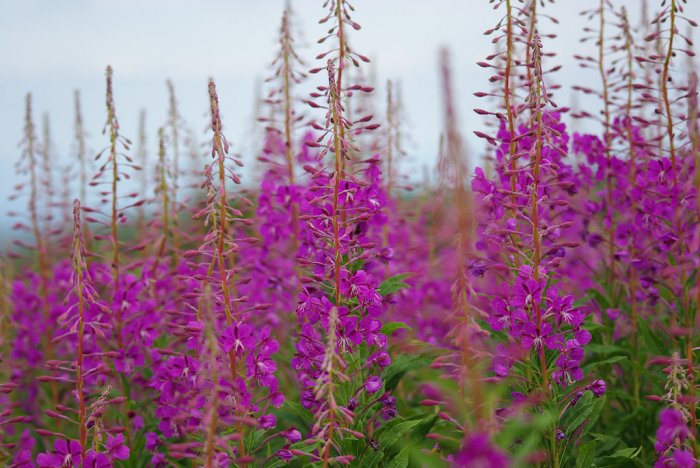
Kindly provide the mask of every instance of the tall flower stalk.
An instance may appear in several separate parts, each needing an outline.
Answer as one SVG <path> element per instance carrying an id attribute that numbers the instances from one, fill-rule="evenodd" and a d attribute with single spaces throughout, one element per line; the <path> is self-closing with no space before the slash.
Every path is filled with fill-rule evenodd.
<path id="1" fill-rule="evenodd" d="M 74 282 L 73 293 L 76 297 L 78 310 L 77 323 L 77 353 L 76 376 L 76 387 L 79 403 L 79 438 L 81 450 L 81 458 L 85 458 L 87 447 L 87 429 L 85 395 L 84 360 L 85 316 L 86 301 L 93 298 L 94 292 L 85 279 L 89 280 L 86 258 L 86 250 L 82 232 L 81 209 L 80 200 L 75 200 L 73 211 L 74 217 L 73 250 L 72 254 Z"/>
<path id="2" fill-rule="evenodd" d="M 131 368 L 131 355 L 135 350 L 134 345 L 126 346 L 134 340 L 134 335 L 138 333 L 133 322 L 125 329 L 129 316 L 135 311 L 129 306 L 135 290 L 131 278 L 125 279 L 122 270 L 130 271 L 132 265 L 122 265 L 122 244 L 118 227 L 126 222 L 126 212 L 129 208 L 142 205 L 145 201 L 137 199 L 138 193 L 121 194 L 120 184 L 131 178 L 131 171 L 142 169 L 124 152 L 130 149 L 131 141 L 122 135 L 116 112 L 113 87 L 113 69 L 108 65 L 105 76 L 106 84 L 105 100 L 107 116 L 103 132 L 109 135 L 109 145 L 98 153 L 94 160 L 102 162 L 89 185 L 97 187 L 107 187 L 100 192 L 100 203 L 108 209 L 90 208 L 82 208 L 91 215 L 87 220 L 101 224 L 107 228 L 109 234 L 94 234 L 95 240 L 108 240 L 111 251 L 107 254 L 111 281 L 102 280 L 108 285 L 113 313 L 113 333 L 117 350 L 120 354 L 118 369 L 126 374 Z M 130 388 L 123 379 L 120 386 L 125 396 L 124 404 L 127 408 L 130 403 Z M 124 200 L 133 202 L 125 205 Z M 131 437 L 127 431 L 127 440 Z"/>
<path id="3" fill-rule="evenodd" d="M 23 141 L 25 150 L 26 160 L 26 168 L 29 173 L 29 194 L 28 209 L 30 220 L 30 227 L 36 250 L 40 280 L 39 290 L 44 302 L 45 315 L 49 313 L 49 306 L 47 302 L 48 287 L 48 283 L 50 279 L 49 266 L 49 262 L 45 238 L 43 234 L 44 228 L 40 222 L 42 217 L 39 211 L 39 192 L 40 176 L 38 172 L 41 169 L 37 160 L 35 127 L 32 118 L 32 106 L 31 95 L 27 94 L 25 101 L 25 114 L 24 137 Z"/>
<path id="4" fill-rule="evenodd" d="M 306 222 L 311 235 L 309 257 L 302 259 L 302 265 L 311 268 L 297 311 L 302 325 L 292 365 L 297 371 L 305 388 L 302 397 L 302 404 L 314 412 L 313 438 L 320 442 L 318 460 L 327 466 L 331 463 L 351 460 L 352 456 L 341 452 L 339 440 L 348 432 L 353 433 L 353 410 L 357 408 L 359 393 L 364 389 L 369 395 L 378 392 L 381 387 L 381 378 L 371 373 L 388 364 L 388 355 L 382 352 L 386 346 L 386 336 L 380 333 L 381 296 L 377 292 L 378 280 L 361 267 L 375 255 L 372 251 L 375 245 L 366 238 L 362 225 L 370 222 L 379 213 L 386 200 L 377 199 L 378 159 L 367 160 L 367 183 L 343 172 L 342 162 L 352 144 L 342 137 L 341 127 L 345 128 L 345 135 L 354 130 L 353 123 L 346 119 L 336 81 L 334 64 L 330 59 L 327 64 L 328 86 L 323 87 L 325 105 L 314 105 L 326 109 L 324 133 L 316 140 L 324 143 L 318 159 L 330 154 L 334 157 L 331 169 L 314 169 L 305 196 L 306 202 L 302 207 L 302 219 Z M 358 348 L 362 343 L 371 349 L 375 358 L 365 363 L 359 361 Z M 352 398 L 339 400 L 338 390 L 342 385 L 351 385 L 355 393 Z"/>
<path id="5" fill-rule="evenodd" d="M 16 166 L 18 174 L 27 175 L 27 180 L 16 185 L 16 193 L 11 196 L 10 201 L 26 196 L 27 204 L 24 212 L 9 212 L 10 217 L 19 218 L 13 228 L 21 232 L 29 232 L 31 242 L 18 239 L 14 241 L 15 245 L 33 253 L 36 264 L 37 276 L 29 281 L 36 282 L 35 286 L 39 304 L 32 309 L 33 321 L 38 313 L 45 326 L 40 328 L 39 336 L 29 338 L 43 345 L 42 350 L 46 357 L 52 357 L 54 353 L 49 324 L 51 323 L 52 306 L 50 300 L 50 288 L 53 277 L 51 269 L 48 238 L 51 234 L 49 225 L 50 217 L 50 207 L 40 208 L 44 199 L 41 189 L 43 185 L 42 169 L 44 165 L 40 164 L 37 137 L 32 115 L 32 94 L 27 94 L 25 98 L 24 134 L 21 144 L 23 154 Z M 58 387 L 51 382 L 51 393 L 54 401 L 58 400 Z M 30 348 L 25 350 L 27 352 L 31 352 Z M 19 355 L 24 353 L 18 350 Z M 18 345 L 20 349 L 25 347 Z"/>
<path id="6" fill-rule="evenodd" d="M 154 278 L 161 259 L 167 253 L 168 249 L 172 249 L 171 262 L 171 266 L 175 266 L 176 258 L 175 254 L 176 250 L 174 243 L 174 222 L 173 218 L 174 214 L 171 210 L 171 206 L 173 195 L 175 188 L 170 185 L 174 183 L 174 177 L 170 168 L 170 161 L 167 156 L 164 129 L 161 127 L 158 131 L 158 164 L 156 168 L 156 173 L 157 187 L 156 192 L 160 199 L 160 226 L 161 232 L 156 247 L 152 274 Z"/>
<path id="7" fill-rule="evenodd" d="M 134 163 L 132 158 L 122 152 L 130 149 L 131 141 L 122 135 L 116 112 L 113 88 L 113 68 L 109 65 L 106 70 L 106 89 L 105 100 L 107 115 L 105 126 L 102 133 L 108 133 L 109 145 L 99 153 L 95 159 L 104 161 L 94 176 L 90 185 L 95 186 L 105 185 L 109 188 L 101 193 L 103 202 L 108 206 L 108 211 L 104 212 L 91 208 L 90 212 L 104 215 L 108 220 L 99 222 L 108 226 L 109 234 L 97 238 L 109 240 L 111 249 L 109 260 L 111 272 L 112 288 L 112 300 L 115 307 L 115 332 L 120 346 L 123 339 L 122 333 L 124 308 L 117 304 L 119 297 L 123 292 L 121 283 L 122 265 L 120 260 L 121 242 L 119 236 L 119 225 L 125 221 L 125 210 L 132 206 L 140 206 L 144 201 L 137 201 L 131 205 L 121 206 L 120 200 L 136 198 L 137 194 L 120 195 L 119 187 L 122 180 L 130 178 L 129 169 L 140 170 L 140 166 Z M 93 222 L 98 220 L 92 217 Z"/>
<path id="8" fill-rule="evenodd" d="M 139 124 L 138 137 L 136 149 L 136 160 L 141 168 L 139 176 L 140 182 L 140 192 L 142 196 L 147 197 L 149 188 L 149 169 L 146 126 L 147 120 L 147 114 L 146 110 L 142 109 L 139 114 Z M 146 234 L 146 203 L 139 205 L 137 212 L 137 223 L 141 239 L 145 238 Z"/>
<path id="9" fill-rule="evenodd" d="M 352 64 L 357 68 L 362 61 L 368 63 L 369 59 L 365 56 L 357 53 L 350 47 L 348 39 L 348 27 L 359 31 L 360 25 L 351 19 L 351 13 L 354 9 L 347 0 L 325 0 L 323 6 L 328 12 L 318 23 L 324 24 L 330 21 L 331 25 L 326 35 L 317 42 L 322 43 L 334 37 L 336 41 L 335 47 L 318 55 L 316 59 L 325 59 L 330 55 L 329 59 L 333 62 L 336 69 L 335 78 L 335 87 L 338 92 L 339 99 L 345 104 L 345 100 L 351 95 L 353 90 L 362 91 L 371 91 L 371 89 L 360 85 L 347 85 L 344 74 L 348 65 Z M 346 129 L 341 125 L 338 129 L 340 141 L 347 141 L 351 135 L 346 134 Z M 344 176 L 347 159 L 340 159 L 340 176 Z M 317 73 L 325 67 L 313 68 L 309 73 Z M 349 156 L 346 152 L 345 158 Z"/>
<path id="10" fill-rule="evenodd" d="M 171 234 L 171 242 L 176 249 L 179 241 L 178 230 L 178 215 L 180 207 L 180 203 L 178 200 L 180 184 L 180 179 L 182 172 L 180 167 L 181 139 L 180 127 L 182 126 L 182 119 L 180 115 L 173 81 L 169 80 L 166 82 L 168 89 L 169 100 L 168 117 L 169 140 L 172 151 L 172 169 L 169 169 L 172 181 L 172 188 L 168 207 L 170 220 L 173 224 L 174 228 Z"/>
<path id="11" fill-rule="evenodd" d="M 601 91 L 603 108 L 602 112 L 603 124 L 603 137 L 604 135 L 603 148 L 607 164 L 605 181 L 606 185 L 606 218 L 607 230 L 609 235 L 608 242 L 608 260 L 610 269 L 608 282 L 612 284 L 615 280 L 615 237 L 614 239 L 615 228 L 613 202 L 613 174 L 611 148 L 611 121 L 610 102 L 608 80 L 608 71 L 606 67 L 605 54 L 606 23 L 605 19 L 606 7 L 608 3 L 606 0 L 600 0 L 598 10 L 599 24 L 597 45 L 598 47 L 598 61 L 597 59 L 598 70 L 601 82 Z"/>
<path id="12" fill-rule="evenodd" d="M 543 400 L 547 402 L 533 405 L 541 411 L 552 411 L 562 415 L 570 408 L 565 391 L 582 379 L 583 346 L 591 340 L 591 334 L 582 327 L 586 313 L 575 305 L 572 295 L 561 296 L 554 284 L 561 273 L 557 272 L 567 249 L 577 245 L 560 238 L 564 229 L 571 224 L 563 220 L 568 200 L 569 172 L 563 158 L 566 154 L 568 137 L 556 111 L 557 106 L 551 98 L 545 83 L 542 61 L 542 44 L 536 34 L 532 45 L 531 82 L 525 109 L 529 109 L 529 119 L 518 128 L 516 135 L 507 133 L 505 117 L 500 126 L 495 181 L 487 180 L 482 169 L 478 169 L 472 186 L 487 216 L 479 230 L 481 250 L 488 256 L 491 245 L 504 253 L 503 258 L 495 257 L 475 270 L 486 278 L 485 272 L 502 277 L 503 283 L 493 293 L 488 321 L 493 332 L 506 332 L 509 337 L 498 345 L 493 367 L 497 376 L 505 377 L 515 370 L 524 385 L 519 391 L 536 401 Z M 551 466 L 560 466 L 563 459 L 562 444 L 556 435 L 559 429 L 556 424 L 547 431 L 551 436 L 547 442 Z M 512 140 L 517 144 L 516 157 L 524 161 L 517 171 L 517 192 L 511 191 L 508 155 Z M 517 204 L 509 206 L 513 217 L 505 210 L 513 196 Z"/>
<path id="13" fill-rule="evenodd" d="M 454 282 L 452 286 L 452 311 L 456 325 L 453 331 L 455 343 L 459 349 L 462 369 L 460 376 L 462 398 L 469 397 L 475 425 L 468 421 L 463 425 L 466 437 L 470 428 L 488 425 L 488 412 L 484 401 L 482 376 L 478 367 L 478 352 L 480 328 L 477 322 L 479 315 L 473 304 L 475 292 L 472 287 L 468 270 L 468 263 L 475 258 L 473 246 L 475 230 L 474 223 L 475 218 L 473 196 L 467 185 L 467 179 L 470 172 L 468 157 L 464 148 L 458 128 L 458 120 L 455 108 L 448 51 L 444 48 L 441 52 L 441 68 L 444 104 L 444 119 L 446 130 L 446 151 L 449 179 L 453 193 L 451 198 L 457 227 L 455 251 L 457 255 Z"/>
<path id="14" fill-rule="evenodd" d="M 79 166 L 79 199 L 86 203 L 88 194 L 88 167 L 87 154 L 86 137 L 83 119 L 80 94 L 79 90 L 74 90 L 74 128 L 75 150 Z"/>
<path id="15" fill-rule="evenodd" d="M 692 70 L 689 80 L 689 100 L 688 119 L 690 148 L 695 170 L 694 179 L 694 188 L 696 196 L 696 236 L 700 239 L 700 130 L 698 116 L 699 109 L 698 98 L 698 77 L 696 72 Z M 697 405 L 696 398 L 697 392 L 695 376 L 694 352 L 695 332 L 695 322 L 700 304 L 700 266 L 696 264 L 696 286 L 695 311 L 688 311 L 687 323 L 688 335 L 686 345 L 687 373 L 690 391 L 690 412 L 693 434 L 697 434 Z M 693 449 L 697 458 L 697 439 Z"/>

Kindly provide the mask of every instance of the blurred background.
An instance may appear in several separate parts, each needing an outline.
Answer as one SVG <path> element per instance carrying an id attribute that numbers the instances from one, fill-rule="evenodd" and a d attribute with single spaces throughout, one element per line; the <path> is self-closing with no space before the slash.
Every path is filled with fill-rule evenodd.
<path id="1" fill-rule="evenodd" d="M 156 129 L 166 122 L 168 99 L 166 79 L 173 80 L 182 116 L 201 142 L 207 138 L 208 113 L 207 78 L 212 76 L 218 87 L 225 133 L 246 165 L 253 167 L 262 129 L 255 121 L 257 102 L 265 89 L 263 79 L 270 75 L 269 65 L 275 54 L 284 0 L 126 0 L 20 1 L 0 0 L 0 180 L 0 212 L 14 208 L 8 198 L 16 181 L 13 164 L 20 154 L 17 144 L 22 138 L 25 93 L 33 93 L 36 133 L 41 136 L 42 115 L 47 114 L 51 123 L 52 155 L 58 168 L 75 160 L 73 140 L 73 90 L 82 92 L 83 114 L 92 155 L 108 144 L 102 132 L 106 114 L 104 103 L 104 73 L 106 65 L 113 65 L 116 107 L 123 134 L 135 141 L 138 135 L 139 112 L 146 109 L 149 153 L 156 155 Z M 374 81 L 376 105 L 381 110 L 385 101 L 384 85 L 388 78 L 400 84 L 406 116 L 405 130 L 408 155 L 404 171 L 417 181 L 434 166 L 442 124 L 442 114 L 437 51 L 443 45 L 450 49 L 462 128 L 475 162 L 483 155 L 483 145 L 471 132 L 484 128 L 484 120 L 473 112 L 473 108 L 490 106 L 472 95 L 477 91 L 487 91 L 489 71 L 475 64 L 494 51 L 490 36 L 483 36 L 483 31 L 494 26 L 502 15 L 486 0 L 356 0 L 354 19 L 363 29 L 349 33 L 353 49 L 371 58 L 373 64 L 365 69 L 369 81 Z M 597 5 L 597 0 L 562 0 L 546 7 L 546 13 L 558 19 L 560 24 L 542 21 L 542 33 L 557 33 L 557 39 L 543 39 L 545 49 L 559 54 L 545 66 L 563 65 L 553 80 L 596 87 L 598 74 L 580 70 L 572 55 L 591 47 L 578 42 L 586 22 L 579 12 Z M 314 58 L 321 48 L 316 41 L 327 29 L 317 21 L 326 14 L 322 0 L 293 0 L 297 50 L 310 68 L 324 65 Z M 556 100 L 561 106 L 586 107 L 585 98 L 573 98 L 571 89 L 563 88 L 556 92 Z M 638 21 L 642 0 L 628 0 L 633 23 Z M 687 17 L 700 18 L 700 1 L 692 0 L 687 7 Z M 0 223 L 0 247 L 9 238 L 10 219 Z M 307 89 L 324 83 L 323 75 L 312 75 L 305 85 Z M 308 108 L 307 115 L 322 115 L 321 111 Z M 649 0 L 651 12 L 661 1 Z"/>

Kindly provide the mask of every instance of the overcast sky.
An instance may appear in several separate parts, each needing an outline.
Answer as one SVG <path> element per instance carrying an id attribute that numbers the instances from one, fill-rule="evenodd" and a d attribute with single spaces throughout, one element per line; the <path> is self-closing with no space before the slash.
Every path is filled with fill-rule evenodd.
<path id="1" fill-rule="evenodd" d="M 35 120 L 38 125 L 44 112 L 50 115 L 56 152 L 67 162 L 72 145 L 73 89 L 80 89 L 83 96 L 83 109 L 92 149 L 99 150 L 107 143 L 100 131 L 104 122 L 104 69 L 107 64 L 113 65 L 116 106 L 123 134 L 136 140 L 139 109 L 147 109 L 151 147 L 155 144 L 155 129 L 165 121 L 167 104 L 166 78 L 174 81 L 183 118 L 199 131 L 207 124 L 207 77 L 216 78 L 226 133 L 247 164 L 255 157 L 245 153 L 250 145 L 250 131 L 253 120 L 256 83 L 267 74 L 267 67 L 275 52 L 280 17 L 284 4 L 283 0 L 0 0 L 0 164 L 0 211 L 8 210 L 6 199 L 15 180 L 12 165 L 19 153 L 16 144 L 22 137 L 23 97 L 28 91 L 34 95 Z M 451 49 L 462 128 L 476 154 L 480 146 L 470 133 L 484 125 L 471 109 L 483 105 L 471 93 L 486 89 L 488 72 L 474 64 L 493 51 L 490 39 L 481 33 L 496 23 L 503 13 L 493 11 L 488 0 L 354 0 L 355 19 L 363 28 L 350 34 L 354 49 L 372 58 L 379 83 L 389 79 L 401 81 L 412 144 L 409 149 L 413 161 L 408 170 L 417 172 L 434 162 L 441 122 L 441 106 L 436 54 L 442 44 Z M 544 47 L 560 54 L 554 62 L 564 66 L 556 81 L 566 84 L 556 99 L 565 106 L 571 103 L 570 84 L 589 84 L 596 77 L 582 74 L 571 56 L 586 49 L 578 42 L 583 25 L 579 11 L 598 3 L 594 0 L 561 0 L 546 9 L 562 22 L 557 26 L 544 22 L 542 28 L 560 35 L 557 40 L 545 42 Z M 327 29 L 316 22 L 324 13 L 321 0 L 297 0 L 293 2 L 301 38 L 299 52 L 311 66 L 319 66 L 313 59 L 319 49 L 315 42 Z M 700 20 L 700 1 L 692 0 L 686 15 Z M 635 11 L 642 0 L 619 0 Z M 311 78 L 320 84 L 323 77 L 316 75 Z M 649 1 L 655 9 L 661 1 Z M 383 89 L 377 101 L 384 103 Z"/>

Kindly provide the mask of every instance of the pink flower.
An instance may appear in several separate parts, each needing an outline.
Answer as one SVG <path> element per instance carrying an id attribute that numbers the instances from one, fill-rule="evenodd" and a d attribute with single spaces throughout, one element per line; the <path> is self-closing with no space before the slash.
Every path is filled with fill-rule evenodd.
<path id="1" fill-rule="evenodd" d="M 227 327 L 222 334 L 221 339 L 222 346 L 227 353 L 233 350 L 237 355 L 241 356 L 245 351 L 254 347 L 255 341 L 253 334 L 253 328 L 243 323 L 240 323 L 235 325 Z"/>
<path id="2" fill-rule="evenodd" d="M 50 453 L 42 453 L 38 455 L 37 460 L 38 466 L 44 468 L 57 468 L 71 466 L 79 466 L 81 458 L 81 450 L 80 443 L 74 439 L 69 441 L 62 439 L 57 439 L 54 443 L 54 450 Z"/>
<path id="3" fill-rule="evenodd" d="M 375 393 L 381 389 L 382 385 L 382 379 L 378 376 L 369 376 L 365 383 L 364 387 L 367 393 L 371 394 Z"/>
<path id="4" fill-rule="evenodd" d="M 123 434 L 118 434 L 115 436 L 108 435 L 106 444 L 105 445 L 107 450 L 109 454 L 113 459 L 124 460 L 128 459 L 130 455 L 130 451 L 128 447 L 124 444 L 124 438 Z"/>
<path id="5" fill-rule="evenodd" d="M 511 465 L 505 453 L 493 445 L 488 436 L 483 433 L 475 433 L 469 435 L 464 439 L 461 450 L 454 456 L 452 465 L 456 467 L 485 468 L 506 468 Z"/>

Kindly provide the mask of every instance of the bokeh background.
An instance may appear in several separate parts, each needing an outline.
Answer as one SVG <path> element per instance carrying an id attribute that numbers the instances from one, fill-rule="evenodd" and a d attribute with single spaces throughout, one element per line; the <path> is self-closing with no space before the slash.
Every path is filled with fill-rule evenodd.
<path id="1" fill-rule="evenodd" d="M 104 69 L 107 64 L 114 66 L 116 107 L 124 135 L 136 140 L 140 109 L 146 109 L 151 154 L 156 154 L 156 129 L 166 121 L 167 99 L 166 78 L 174 82 L 182 116 L 203 142 L 208 121 L 207 77 L 214 77 L 218 86 L 226 134 L 247 165 L 252 166 L 260 132 L 256 132 L 256 106 L 275 51 L 284 0 L 82 0 L 60 1 L 36 0 L 0 0 L 0 213 L 13 208 L 8 199 L 15 181 L 13 164 L 20 154 L 17 145 L 22 136 L 24 95 L 30 91 L 34 97 L 34 118 L 40 135 L 42 114 L 49 113 L 56 167 L 70 163 L 73 153 L 73 90 L 82 92 L 83 111 L 91 152 L 97 153 L 108 142 L 101 132 L 106 114 L 104 104 Z M 488 89 L 488 71 L 475 64 L 495 49 L 483 31 L 497 24 L 500 15 L 487 0 L 355 0 L 355 19 L 363 29 L 351 32 L 350 40 L 355 50 L 372 58 L 371 74 L 377 87 L 377 104 L 381 108 L 385 99 L 384 84 L 388 78 L 400 83 L 406 115 L 406 148 L 409 154 L 404 170 L 417 180 L 434 165 L 442 124 L 437 52 L 442 45 L 450 48 L 462 129 L 475 160 L 483 154 L 483 146 L 471 132 L 483 128 L 485 122 L 471 110 L 486 104 L 473 96 L 473 92 Z M 585 22 L 578 12 L 596 5 L 598 0 L 560 0 L 545 10 L 560 23 L 541 22 L 542 32 L 558 34 L 557 39 L 544 39 L 544 49 L 559 53 L 546 66 L 563 65 L 554 81 L 596 86 L 597 75 L 579 68 L 572 55 L 587 48 L 579 42 Z M 317 40 L 326 30 L 318 21 L 325 13 L 322 0 L 297 0 L 293 2 L 299 54 L 306 59 L 309 68 L 319 66 Z M 574 97 L 571 89 L 563 88 L 555 95 L 560 105 L 587 108 L 585 97 Z M 11 234 L 8 217 L 0 225 L 0 246 L 5 245 Z M 628 10 L 636 23 L 643 0 L 629 0 Z M 691 0 L 687 6 L 689 18 L 700 18 L 700 1 Z M 323 83 L 322 75 L 311 75 L 306 88 Z M 651 11 L 660 1 L 650 0 Z"/>

